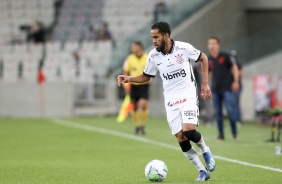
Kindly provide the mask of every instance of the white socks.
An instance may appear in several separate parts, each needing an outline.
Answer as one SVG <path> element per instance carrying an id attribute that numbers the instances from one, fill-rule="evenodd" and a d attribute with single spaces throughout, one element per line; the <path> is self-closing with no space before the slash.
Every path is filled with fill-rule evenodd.
<path id="1" fill-rule="evenodd" d="M 187 152 L 183 152 L 184 154 L 188 159 L 198 170 L 199 171 L 203 170 L 206 171 L 206 170 L 199 157 L 197 153 L 193 147 L 190 147 L 192 148 L 188 151 Z"/>
<path id="2" fill-rule="evenodd" d="M 209 149 L 206 145 L 202 136 L 201 139 L 198 143 L 194 143 L 200 148 L 200 150 L 202 154 L 209 151 Z"/>

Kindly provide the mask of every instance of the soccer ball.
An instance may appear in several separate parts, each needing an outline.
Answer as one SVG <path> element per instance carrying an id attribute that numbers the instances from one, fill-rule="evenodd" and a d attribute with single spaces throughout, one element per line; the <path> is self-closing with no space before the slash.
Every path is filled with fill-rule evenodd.
<path id="1" fill-rule="evenodd" d="M 168 173 L 168 169 L 166 165 L 163 161 L 159 160 L 152 160 L 146 165 L 145 170 L 145 175 L 149 181 L 156 182 L 161 182 L 166 178 Z"/>

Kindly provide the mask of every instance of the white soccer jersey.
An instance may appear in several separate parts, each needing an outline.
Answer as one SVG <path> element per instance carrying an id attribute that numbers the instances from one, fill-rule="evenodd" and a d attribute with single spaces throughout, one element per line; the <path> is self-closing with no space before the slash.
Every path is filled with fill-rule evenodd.
<path id="1" fill-rule="evenodd" d="M 144 70 L 144 74 L 153 77 L 159 72 L 159 74 L 162 80 L 163 84 L 164 95 L 165 101 L 166 110 L 172 110 L 180 107 L 190 102 L 197 103 L 196 83 L 192 68 L 190 64 L 191 61 L 197 62 L 200 58 L 201 52 L 188 43 L 177 41 L 172 41 L 172 47 L 168 54 L 164 54 L 163 52 L 159 52 L 155 49 L 151 50 L 147 59 L 146 66 Z"/>

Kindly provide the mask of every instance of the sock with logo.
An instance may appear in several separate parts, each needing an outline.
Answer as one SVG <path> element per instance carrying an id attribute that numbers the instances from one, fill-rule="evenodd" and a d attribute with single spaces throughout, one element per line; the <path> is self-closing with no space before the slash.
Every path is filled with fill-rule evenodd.
<path id="1" fill-rule="evenodd" d="M 183 152 L 187 159 L 196 167 L 198 171 L 202 171 L 200 170 L 206 171 L 206 170 L 199 157 L 197 153 L 193 147 L 191 147 L 191 149 L 189 151 L 185 152 Z"/>
<path id="2" fill-rule="evenodd" d="M 199 158 L 198 154 L 197 153 L 193 147 L 191 145 L 189 140 L 186 140 L 180 143 L 179 144 L 181 148 L 183 153 L 186 157 L 198 170 L 198 171 L 203 170 L 205 171 L 206 170 L 201 161 Z"/>
<path id="3" fill-rule="evenodd" d="M 206 145 L 204 140 L 202 136 L 201 137 L 201 138 L 199 142 L 195 143 L 197 147 L 199 147 L 201 151 L 201 153 L 204 153 L 210 151 L 208 146 Z"/>

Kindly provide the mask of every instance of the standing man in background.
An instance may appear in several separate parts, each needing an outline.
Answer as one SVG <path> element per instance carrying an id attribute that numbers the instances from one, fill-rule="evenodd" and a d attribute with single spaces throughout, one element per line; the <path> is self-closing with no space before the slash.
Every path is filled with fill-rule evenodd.
<path id="1" fill-rule="evenodd" d="M 224 132 L 224 128 L 223 109 L 222 107 L 224 102 L 227 111 L 231 129 L 234 139 L 237 139 L 238 134 L 236 124 L 237 119 L 236 114 L 236 105 L 235 96 L 234 92 L 238 91 L 240 86 L 239 85 L 239 72 L 238 67 L 235 61 L 231 59 L 229 53 L 220 52 L 220 42 L 219 38 L 215 37 L 210 37 L 208 40 L 208 48 L 210 55 L 208 58 L 209 62 L 210 71 L 212 72 L 212 81 L 213 103 L 217 122 L 218 130 L 218 139 L 223 140 L 225 139 Z"/>
<path id="2" fill-rule="evenodd" d="M 130 94 L 132 105 L 133 107 L 132 112 L 132 116 L 135 127 L 135 132 L 136 136 L 140 131 L 144 136 L 146 134 L 145 129 L 145 124 L 147 120 L 148 114 L 148 108 L 147 110 L 149 95 L 149 82 L 146 82 L 142 83 L 128 83 L 124 84 L 125 92 L 126 94 Z M 137 41 L 136 41 L 131 44 L 131 50 L 132 54 L 129 55 L 125 61 L 124 64 L 123 68 L 125 75 L 137 76 L 143 73 L 148 55 L 147 54 L 143 52 L 143 46 L 141 42 Z M 141 116 L 139 116 L 139 107 L 141 110 Z"/>

